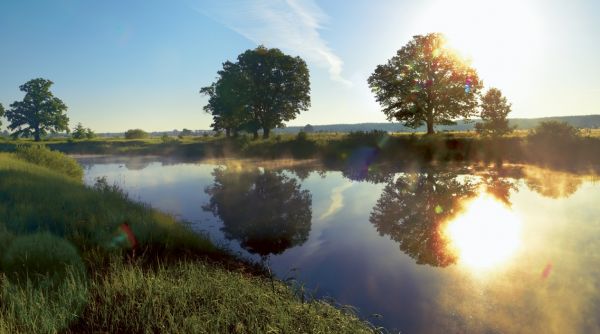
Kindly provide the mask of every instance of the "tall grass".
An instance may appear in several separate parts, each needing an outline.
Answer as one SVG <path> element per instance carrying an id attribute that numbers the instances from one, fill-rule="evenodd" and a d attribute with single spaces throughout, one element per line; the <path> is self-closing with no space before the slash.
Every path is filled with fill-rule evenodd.
<path id="1" fill-rule="evenodd" d="M 19 159 L 17 154 L 0 153 L 0 255 L 3 259 L 0 275 L 0 333 L 104 332 L 239 333 L 293 333 L 368 332 L 373 330 L 353 314 L 347 313 L 320 301 L 305 303 L 282 283 L 271 284 L 253 265 L 243 263 L 214 246 L 208 239 L 192 232 L 169 216 L 156 211 L 145 205 L 130 201 L 120 189 L 101 180 L 93 187 L 87 187 L 72 177 Z M 56 284 L 36 284 L 31 280 L 14 279 L 14 268 L 30 262 L 34 264 L 47 255 L 73 253 L 64 247 L 62 252 L 48 251 L 33 263 L 27 259 L 34 248 L 49 249 L 42 244 L 31 246 L 31 235 L 39 235 L 56 237 L 74 247 L 85 266 L 85 281 L 68 270 Z M 134 249 L 115 247 L 113 241 L 122 223 L 127 223 L 137 238 L 138 246 Z M 33 271 L 26 274 L 47 275 L 47 270 Z M 30 245 L 18 251 L 19 244 Z M 18 257 L 15 253 L 29 255 Z"/>
<path id="2" fill-rule="evenodd" d="M 92 282 L 92 295 L 87 309 L 73 329 L 97 332 L 124 333 L 158 332 L 171 333 L 366 333 L 372 331 L 354 315 L 335 308 L 323 302 L 318 301 L 303 303 L 291 291 L 288 287 L 280 283 L 273 285 L 265 278 L 249 276 L 242 273 L 229 271 L 202 263 L 181 262 L 159 266 L 150 270 L 137 265 L 113 265 L 108 274 Z"/>
<path id="3" fill-rule="evenodd" d="M 53 151 L 42 145 L 20 145 L 16 147 L 16 155 L 18 158 L 37 165 L 45 167 L 57 172 L 62 173 L 77 180 L 81 180 L 83 176 L 83 169 L 73 158 L 69 157 L 62 153 L 57 151 Z"/>

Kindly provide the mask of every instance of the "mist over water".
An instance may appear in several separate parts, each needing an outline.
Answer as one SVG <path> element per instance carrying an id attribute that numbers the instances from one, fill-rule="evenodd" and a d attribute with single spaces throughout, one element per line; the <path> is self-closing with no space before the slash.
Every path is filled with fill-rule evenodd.
<path id="1" fill-rule="evenodd" d="M 357 170 L 352 165 L 330 170 L 312 161 L 210 161 L 190 163 L 154 158 L 97 158 L 78 159 L 85 166 L 85 184 L 93 184 L 96 177 L 106 176 L 109 183 L 117 183 L 134 199 L 144 202 L 189 222 L 194 230 L 208 233 L 213 240 L 248 258 L 266 261 L 280 279 L 295 278 L 316 297 L 331 297 L 340 303 L 355 306 L 363 317 L 390 330 L 406 332 L 599 332 L 600 322 L 595 316 L 600 312 L 600 254 L 600 208 L 596 202 L 600 195 L 599 177 L 522 165 L 491 167 L 426 166 L 403 170 L 374 166 Z"/>

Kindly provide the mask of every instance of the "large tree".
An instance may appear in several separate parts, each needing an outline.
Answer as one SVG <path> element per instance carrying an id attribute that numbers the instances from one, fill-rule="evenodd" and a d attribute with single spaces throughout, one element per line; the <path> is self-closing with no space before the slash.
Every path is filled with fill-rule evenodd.
<path id="1" fill-rule="evenodd" d="M 47 79 L 37 78 L 29 81 L 19 87 L 21 91 L 26 93 L 23 101 L 15 101 L 6 112 L 7 119 L 10 123 L 9 128 L 13 133 L 13 137 L 34 137 L 35 141 L 40 141 L 42 136 L 45 136 L 48 132 L 53 133 L 64 131 L 69 132 L 68 124 L 69 120 L 66 114 L 67 107 L 63 101 L 53 95 L 50 89 L 53 82 Z"/>
<path id="2" fill-rule="evenodd" d="M 219 71 L 217 81 L 210 86 L 202 88 L 200 92 L 209 96 L 209 103 L 204 109 L 213 115 L 213 128 L 228 130 L 245 130 L 251 132 L 257 139 L 259 130 L 262 130 L 264 139 L 269 137 L 271 129 L 284 126 L 284 122 L 294 119 L 302 111 L 307 110 L 310 106 L 310 84 L 308 68 L 304 60 L 298 57 L 292 57 L 275 48 L 270 49 L 260 45 L 255 49 L 246 51 L 239 55 L 235 63 L 229 62 L 223 63 L 223 70 Z"/>
<path id="3" fill-rule="evenodd" d="M 434 133 L 434 124 L 447 125 L 454 124 L 454 120 L 460 118 L 467 118 L 475 114 L 478 102 L 477 98 L 482 85 L 477 73 L 468 63 L 464 61 L 452 50 L 448 47 L 443 35 L 439 33 L 431 33 L 424 36 L 420 35 L 414 36 L 412 40 L 398 51 L 386 64 L 378 66 L 368 80 L 370 86 L 388 119 L 402 122 L 409 127 L 415 128 L 427 124 L 427 134 Z"/>
<path id="4" fill-rule="evenodd" d="M 507 116 L 511 111 L 511 104 L 507 102 L 506 96 L 505 98 L 499 89 L 491 87 L 481 99 L 481 112 L 480 116 L 483 122 L 475 124 L 475 128 L 477 132 L 484 135 L 499 136 L 509 133 L 512 129 L 509 125 Z"/>
<path id="5" fill-rule="evenodd" d="M 231 134 L 235 135 L 246 126 L 250 118 L 247 112 L 246 101 L 244 97 L 245 87 L 248 84 L 241 72 L 238 64 L 227 61 L 223 65 L 223 69 L 219 71 L 217 81 L 208 86 L 201 89 L 200 93 L 209 96 L 208 104 L 204 106 L 204 110 L 213 116 L 213 124 L 211 124 L 213 130 L 218 131 L 224 130 L 228 138 Z"/>

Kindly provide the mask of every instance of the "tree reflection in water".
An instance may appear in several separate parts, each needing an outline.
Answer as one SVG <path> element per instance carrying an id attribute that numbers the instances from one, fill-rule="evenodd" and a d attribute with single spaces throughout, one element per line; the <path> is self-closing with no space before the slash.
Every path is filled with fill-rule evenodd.
<path id="1" fill-rule="evenodd" d="M 302 190 L 296 180 L 285 175 L 281 172 L 263 171 L 257 168 L 238 171 L 230 171 L 224 168 L 217 168 L 213 171 L 214 183 L 204 191 L 211 196 L 210 203 L 203 208 L 211 212 L 223 221 L 222 231 L 227 239 L 239 241 L 242 247 L 251 253 L 265 257 L 271 254 L 279 254 L 292 247 L 300 245 L 307 240 L 311 226 L 311 216 L 312 196 L 308 190 Z"/>
<path id="2" fill-rule="evenodd" d="M 454 216 L 457 212 L 460 202 L 475 194 L 476 185 L 467 180 L 458 180 L 456 173 L 428 171 L 424 173 L 412 174 L 401 174 L 396 181 L 388 183 L 370 215 L 370 221 L 376 228 L 380 235 L 386 235 L 398 243 L 401 250 L 416 260 L 416 263 L 444 267 L 456 262 L 456 256 L 446 251 L 446 243 L 439 230 L 440 224 Z"/>

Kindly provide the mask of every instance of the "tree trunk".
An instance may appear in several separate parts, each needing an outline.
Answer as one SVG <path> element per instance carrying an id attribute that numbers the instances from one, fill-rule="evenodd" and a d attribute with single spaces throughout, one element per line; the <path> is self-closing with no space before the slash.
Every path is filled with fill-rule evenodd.
<path id="1" fill-rule="evenodd" d="M 427 135 L 435 134 L 434 133 L 434 131 L 433 122 L 427 121 Z"/>
<path id="2" fill-rule="evenodd" d="M 253 130 L 253 138 L 254 140 L 258 139 L 258 130 Z"/>
<path id="3" fill-rule="evenodd" d="M 230 138 L 231 134 L 231 132 L 230 128 L 226 128 L 225 130 L 226 134 L 226 137 L 229 138 Z"/>
<path id="4" fill-rule="evenodd" d="M 427 117 L 426 123 L 427 125 L 427 135 L 430 135 L 435 133 L 434 130 L 434 123 L 433 112 L 430 112 L 428 116 Z"/>
<path id="5" fill-rule="evenodd" d="M 270 134 L 270 129 L 268 128 L 263 128 L 263 139 L 268 139 Z"/>
<path id="6" fill-rule="evenodd" d="M 36 127 L 34 134 L 34 139 L 37 143 L 38 142 L 41 140 L 40 133 L 39 129 L 37 128 Z"/>

